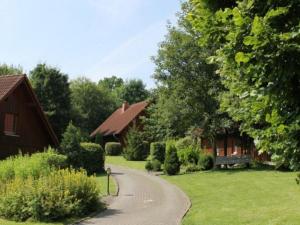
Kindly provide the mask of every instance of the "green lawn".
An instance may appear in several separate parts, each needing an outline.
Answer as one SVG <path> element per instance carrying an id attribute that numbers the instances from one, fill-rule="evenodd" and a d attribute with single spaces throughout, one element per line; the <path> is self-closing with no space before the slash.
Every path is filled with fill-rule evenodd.
<path id="1" fill-rule="evenodd" d="M 192 207 L 186 216 L 183 221 L 183 225 L 284 225 L 295 225 L 300 224 L 300 186 L 295 183 L 296 173 L 290 172 L 282 172 L 267 170 L 263 171 L 251 170 L 226 170 L 222 171 L 197 172 L 197 173 L 172 176 L 161 176 L 180 187 L 190 198 L 192 202 Z M 136 169 L 144 169 L 145 162 L 129 162 L 120 157 L 108 157 L 107 163 L 120 165 Z"/>
<path id="2" fill-rule="evenodd" d="M 70 224 L 74 223 L 77 219 L 73 219 L 75 218 L 68 220 L 63 222 L 51 223 L 31 222 L 23 222 L 17 223 L 19 222 L 10 221 L 2 219 L 0 219 L 0 225 L 63 225 Z M 101 196 L 106 196 L 107 194 L 107 178 L 106 174 L 98 174 L 95 178 L 100 187 L 101 192 Z M 117 191 L 117 186 L 115 181 L 111 176 L 110 178 L 110 193 L 111 195 L 115 195 Z"/>
<path id="3" fill-rule="evenodd" d="M 145 161 L 128 161 L 121 156 L 106 156 L 106 160 L 104 161 L 108 164 L 111 164 L 118 165 L 134 169 L 141 170 L 145 170 Z"/>

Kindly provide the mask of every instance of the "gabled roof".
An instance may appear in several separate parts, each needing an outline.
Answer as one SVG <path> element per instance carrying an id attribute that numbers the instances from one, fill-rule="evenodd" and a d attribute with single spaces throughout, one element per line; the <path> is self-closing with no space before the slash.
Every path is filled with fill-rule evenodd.
<path id="1" fill-rule="evenodd" d="M 54 145 L 57 146 L 59 145 L 58 139 L 53 130 L 37 98 L 26 75 L 4 75 L 0 76 L 0 103 L 3 101 L 11 94 L 22 84 L 24 83 L 31 97 L 33 102 L 34 102 L 39 116 L 42 121 L 52 140 Z"/>
<path id="2" fill-rule="evenodd" d="M 144 101 L 130 105 L 124 112 L 122 107 L 119 108 L 94 131 L 92 132 L 91 137 L 95 136 L 98 133 L 100 133 L 104 136 L 120 134 L 133 120 L 139 116 L 141 112 L 145 110 L 145 109 L 148 105 L 148 101 Z"/>

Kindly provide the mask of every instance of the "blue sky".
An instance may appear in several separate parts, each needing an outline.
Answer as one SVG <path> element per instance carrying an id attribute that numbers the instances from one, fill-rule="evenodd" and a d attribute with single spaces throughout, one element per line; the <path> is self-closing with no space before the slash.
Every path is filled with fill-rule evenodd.
<path id="1" fill-rule="evenodd" d="M 0 0 L 0 24 L 2 31 L 0 38 L 0 63 L 4 63 L 22 66 L 27 74 L 37 63 L 45 62 L 57 67 L 69 75 L 71 79 L 81 76 L 85 76 L 95 81 L 111 75 L 119 76 L 125 79 L 134 78 L 141 78 L 149 87 L 153 87 L 154 82 L 151 78 L 155 67 L 149 58 L 157 53 L 158 43 L 162 41 L 166 32 L 167 21 L 176 22 L 175 14 L 180 10 L 180 0 L 25 0 Z"/>

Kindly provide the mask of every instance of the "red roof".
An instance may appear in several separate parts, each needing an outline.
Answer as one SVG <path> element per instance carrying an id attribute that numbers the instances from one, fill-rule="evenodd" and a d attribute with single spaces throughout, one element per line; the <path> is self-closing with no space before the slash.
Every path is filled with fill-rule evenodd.
<path id="1" fill-rule="evenodd" d="M 92 137 L 96 135 L 97 133 L 101 133 L 104 137 L 105 136 L 116 134 L 120 134 L 133 120 L 139 116 L 141 112 L 143 112 L 148 105 L 148 101 L 144 101 L 130 105 L 124 112 L 123 107 L 119 108 L 94 131 L 93 131 L 91 135 Z"/>
<path id="2" fill-rule="evenodd" d="M 8 97 L 15 90 L 20 84 L 24 83 L 32 99 L 32 101 L 36 103 L 36 108 L 41 119 L 51 138 L 55 146 L 58 146 L 59 144 L 57 137 L 54 132 L 38 100 L 31 86 L 29 81 L 26 76 L 27 75 L 3 75 L 1 76 L 0 77 L 0 103 Z"/>

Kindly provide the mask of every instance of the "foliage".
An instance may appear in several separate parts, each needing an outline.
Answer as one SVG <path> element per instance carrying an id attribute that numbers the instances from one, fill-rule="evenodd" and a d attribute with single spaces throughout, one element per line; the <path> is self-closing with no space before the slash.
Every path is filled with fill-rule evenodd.
<path id="1" fill-rule="evenodd" d="M 147 158 L 148 154 L 149 153 L 147 147 L 146 149 L 145 144 L 142 133 L 135 127 L 131 127 L 128 132 L 126 138 L 126 145 L 123 151 L 124 155 L 124 157 L 128 160 L 135 160 L 133 161 L 140 160 L 144 160 Z"/>
<path id="2" fill-rule="evenodd" d="M 12 65 L 2 64 L 0 64 L 0 76 L 7 75 L 18 75 L 23 74 L 23 70 L 20 66 L 16 67 Z"/>
<path id="3" fill-rule="evenodd" d="M 162 164 L 159 160 L 155 159 L 153 160 L 152 160 L 151 164 L 152 162 L 153 171 L 158 172 L 156 171 L 161 171 L 161 166 Z"/>
<path id="4" fill-rule="evenodd" d="M 72 120 L 76 126 L 80 126 L 83 131 L 89 133 L 95 129 L 112 113 L 116 106 L 112 98 L 95 83 L 86 78 L 82 77 L 72 81 L 70 85 L 71 93 L 72 115 Z"/>
<path id="5" fill-rule="evenodd" d="M 122 152 L 122 147 L 120 143 L 118 142 L 107 142 L 105 145 L 105 151 L 107 155 L 116 156 L 116 155 L 120 155 Z"/>
<path id="6" fill-rule="evenodd" d="M 178 158 L 177 151 L 174 144 L 167 144 L 166 149 L 166 154 L 164 164 L 164 170 L 167 175 L 175 175 L 175 174 L 179 173 L 180 169 L 180 163 Z"/>
<path id="7" fill-rule="evenodd" d="M 175 146 L 177 150 L 181 150 L 186 148 L 190 146 L 194 146 L 196 143 L 194 141 L 190 136 L 186 136 L 186 137 L 178 139 L 176 142 Z"/>
<path id="8" fill-rule="evenodd" d="M 150 155 L 152 160 L 157 160 L 161 162 L 162 163 L 164 162 L 165 156 L 165 150 L 166 146 L 164 142 L 152 142 L 150 146 Z"/>
<path id="9" fill-rule="evenodd" d="M 145 168 L 148 172 L 153 170 L 153 168 L 152 161 L 148 160 L 145 165 Z"/>
<path id="10" fill-rule="evenodd" d="M 225 6 L 216 4 L 214 8 L 205 0 L 191 0 L 193 10 L 188 17 L 194 28 L 203 34 L 200 38 L 200 45 L 213 47 L 217 50 L 209 59 L 211 63 L 218 65 L 218 71 L 227 90 L 222 96 L 221 103 L 222 110 L 228 113 L 233 119 L 241 124 L 241 130 L 246 133 L 255 140 L 256 147 L 261 151 L 271 151 L 276 159 L 283 164 L 289 163 L 291 169 L 300 169 L 300 142 L 299 138 L 300 130 L 299 116 L 300 112 L 300 101 L 298 96 L 300 79 L 299 73 L 300 69 L 299 21 L 300 5 L 298 1 L 271 0 L 266 2 L 258 1 L 228 1 Z"/>
<path id="11" fill-rule="evenodd" d="M 80 168 L 82 164 L 80 157 L 81 150 L 80 143 L 83 141 L 82 138 L 80 129 L 74 126 L 72 122 L 70 122 L 63 136 L 60 146 L 60 152 L 63 154 L 67 156 L 67 161 L 69 165 L 75 168 Z"/>
<path id="12" fill-rule="evenodd" d="M 197 164 L 199 160 L 199 156 L 200 152 L 198 147 L 194 145 L 191 145 L 187 147 L 179 150 L 177 150 L 178 155 L 180 163 L 184 165 L 193 164 L 197 165 Z"/>
<path id="13" fill-rule="evenodd" d="M 194 164 L 188 164 L 185 169 L 186 174 L 187 173 L 190 173 L 200 171 L 203 169 L 198 165 Z"/>
<path id="14" fill-rule="evenodd" d="M 100 145 L 103 146 L 103 138 L 102 134 L 98 133 L 95 135 L 95 143 Z"/>
<path id="15" fill-rule="evenodd" d="M 119 91 L 120 97 L 120 98 L 123 102 L 126 101 L 130 104 L 131 104 L 146 100 L 148 98 L 149 94 L 149 93 L 146 89 L 146 87 L 142 80 L 136 79 L 132 79 L 125 82 L 125 84 L 120 88 L 123 88 Z"/>
<path id="16" fill-rule="evenodd" d="M 104 166 L 105 158 L 105 154 L 103 149 L 99 144 L 83 142 L 84 143 L 80 143 L 81 151 L 80 155 L 81 165 L 87 172 L 89 174 L 104 172 L 105 171 Z"/>
<path id="17" fill-rule="evenodd" d="M 202 154 L 201 153 L 200 158 L 198 162 L 199 167 L 200 165 L 201 170 L 209 170 L 213 168 L 214 164 L 213 156 L 209 154 Z"/>
<path id="18" fill-rule="evenodd" d="M 48 117 L 53 128 L 58 138 L 60 138 L 68 124 L 70 119 L 70 111 L 71 107 L 70 102 L 70 92 L 68 80 L 68 76 L 62 73 L 56 68 L 47 66 L 46 64 L 38 64 L 30 73 L 30 80 L 38 99 L 41 104 L 44 111 Z"/>
<path id="19" fill-rule="evenodd" d="M 30 218 L 30 219 L 42 221 L 52 221 L 72 216 L 82 216 L 96 210 L 99 205 L 98 198 L 99 194 L 99 190 L 94 179 L 87 177 L 85 172 L 76 172 L 73 170 L 53 170 L 49 175 L 40 177 L 39 179 L 34 179 L 31 177 L 24 179 L 17 177 L 16 179 L 9 181 L 5 184 L 1 183 L 0 196 L 0 216 L 9 219 L 20 221 L 24 221 Z"/>
<path id="20" fill-rule="evenodd" d="M 8 181 L 16 178 L 25 179 L 29 177 L 36 179 L 42 176 L 49 174 L 53 169 L 58 168 L 62 168 L 66 167 L 66 157 L 57 153 L 55 150 L 50 148 L 46 151 L 41 153 L 37 153 L 30 155 L 21 155 L 13 156 L 5 160 L 2 160 L 0 164 L 0 183 L 4 183 Z"/>

